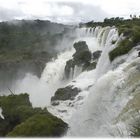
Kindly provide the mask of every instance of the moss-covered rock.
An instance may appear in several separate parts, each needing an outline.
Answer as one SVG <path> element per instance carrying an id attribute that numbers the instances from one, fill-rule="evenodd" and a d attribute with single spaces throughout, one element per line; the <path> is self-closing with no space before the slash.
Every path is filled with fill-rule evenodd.
<path id="1" fill-rule="evenodd" d="M 75 64 L 79 65 L 90 62 L 91 60 L 91 52 L 89 50 L 86 50 L 78 52 L 73 55 L 73 59 L 75 62 Z"/>
<path id="2" fill-rule="evenodd" d="M 35 115 L 31 117 L 24 122 L 16 126 L 7 136 L 10 137 L 47 137 L 45 136 L 50 137 L 58 137 L 64 135 L 64 131 L 65 133 L 67 129 L 68 128 L 66 123 L 65 123 L 60 119 L 56 118 L 58 117 L 50 116 L 46 116 L 46 114 L 39 114 Z"/>
<path id="3" fill-rule="evenodd" d="M 0 131 L 0 135 L 6 134 L 7 133 L 13 129 L 16 125 L 20 123 L 28 117 L 31 116 L 31 108 L 33 111 L 31 104 L 29 100 L 29 98 L 28 94 L 20 94 L 22 95 L 17 95 L 1 96 L 0 99 L 0 106 L 2 109 L 2 113 L 5 119 L 3 120 L 1 120 L 0 127 L 1 128 Z M 28 108 L 28 111 L 30 107 L 30 113 L 24 112 L 23 108 Z M 22 107 L 21 111 L 20 108 L 20 107 Z"/>
<path id="4" fill-rule="evenodd" d="M 80 41 L 75 43 L 73 44 L 75 45 L 73 45 L 76 51 L 73 55 L 73 59 L 69 60 L 66 62 L 65 71 L 66 78 L 69 78 L 71 70 L 74 70 L 75 66 L 82 67 L 84 64 L 85 66 L 89 64 L 92 58 L 92 55 L 88 48 L 88 47 L 85 41 Z"/>
<path id="5" fill-rule="evenodd" d="M 134 47 L 138 45 L 139 45 L 140 41 L 140 27 L 137 25 L 133 24 L 131 26 L 131 24 L 129 25 L 125 24 L 127 25 L 122 25 L 118 27 L 119 34 L 123 33 L 123 34 L 125 37 L 125 39 L 121 41 L 118 45 L 118 47 L 117 47 L 109 53 L 109 57 L 112 62 L 117 56 L 120 56 L 126 54 Z"/>
<path id="6" fill-rule="evenodd" d="M 31 104 L 29 100 L 29 95 L 25 93 L 26 94 L 14 95 L 4 96 L 0 96 L 0 106 L 1 106 L 3 110 L 3 114 L 5 117 L 9 116 L 10 113 L 14 110 L 20 106 L 31 106 Z"/>
<path id="7" fill-rule="evenodd" d="M 57 123 L 62 122 L 61 126 L 65 126 L 65 124 L 63 121 L 55 117 L 51 114 L 50 114 L 45 107 L 44 109 L 38 108 L 33 108 L 31 103 L 30 103 L 28 94 L 19 94 L 21 95 L 17 95 L 1 96 L 0 99 L 0 106 L 2 109 L 2 113 L 4 117 L 4 119 L 0 118 L 0 136 L 5 136 L 12 131 L 18 125 L 19 125 L 27 120 L 29 119 L 27 118 L 33 117 L 33 116 L 42 114 L 47 118 L 48 118 L 52 119 L 52 123 L 46 122 L 47 125 L 51 126 L 53 123 L 54 120 L 56 124 Z M 37 125 L 35 126 L 39 125 L 35 123 L 39 122 L 39 117 L 37 122 L 33 122 L 33 120 L 31 121 L 35 124 L 33 125 Z M 31 132 L 31 135 L 29 130 L 28 134 L 29 136 L 33 136 Z M 51 136 L 46 134 L 48 133 L 45 134 L 41 136 Z M 63 131 L 59 131 L 57 127 L 56 129 L 61 133 Z M 22 135 L 18 135 L 18 134 L 15 136 L 24 136 Z M 46 131 L 44 130 L 42 129 L 42 131 Z M 36 131 L 32 133 L 36 133 Z M 64 127 L 64 128 L 65 129 L 67 127 Z M 22 129 L 24 129 L 23 126 Z M 34 130 L 35 129 L 31 130 L 34 131 Z M 40 137 L 41 135 L 42 133 L 41 132 Z M 34 135 L 37 136 L 37 135 L 38 134 Z M 40 126 L 40 128 L 39 131 L 41 128 Z M 26 136 L 28 135 L 23 135 Z M 25 129 L 27 129 L 26 127 Z M 52 134 L 54 134 L 53 132 Z M 54 118 L 56 119 L 53 119 Z M 63 132 L 64 134 L 64 131 Z"/>
<path id="8" fill-rule="evenodd" d="M 81 63 L 85 63 L 90 61 L 91 59 L 91 53 L 88 48 L 88 46 L 85 41 L 80 41 L 75 43 L 73 44 L 75 45 L 73 45 L 76 51 L 73 55 L 73 58 L 76 64 L 78 65 L 79 64 L 80 66 Z"/>
<path id="9" fill-rule="evenodd" d="M 55 93 L 55 94 L 51 99 L 52 103 L 52 105 L 54 101 L 61 100 L 65 101 L 66 100 L 74 100 L 74 97 L 81 91 L 77 88 L 73 88 L 72 86 L 66 86 L 68 87 L 58 89 Z"/>
<path id="10" fill-rule="evenodd" d="M 110 50 L 109 55 L 110 61 L 113 61 L 116 57 L 126 54 L 131 50 L 133 46 L 133 42 L 132 41 L 128 39 L 126 39 L 122 40 L 119 44 L 118 47 L 117 47 L 111 51 Z"/>
<path id="11" fill-rule="evenodd" d="M 88 71 L 92 70 L 96 68 L 97 62 L 93 62 L 91 63 L 90 63 L 86 65 L 83 66 L 83 71 L 86 71 L 84 70 Z"/>
<path id="12" fill-rule="evenodd" d="M 79 42 L 75 42 L 74 45 L 73 45 L 76 51 L 77 52 L 90 50 L 88 48 L 88 44 L 87 46 L 86 41 L 77 41 Z"/>
<path id="13" fill-rule="evenodd" d="M 85 41 L 80 41 L 74 44 L 74 49 L 75 47 L 76 51 L 73 55 L 73 59 L 71 59 L 66 62 L 65 71 L 66 78 L 69 78 L 72 71 L 73 73 L 74 69 L 76 66 L 81 67 L 82 71 L 88 70 L 86 71 L 92 70 L 96 68 L 96 65 L 98 60 L 101 55 L 102 51 L 98 50 L 92 53 L 89 50 L 87 45 Z"/>

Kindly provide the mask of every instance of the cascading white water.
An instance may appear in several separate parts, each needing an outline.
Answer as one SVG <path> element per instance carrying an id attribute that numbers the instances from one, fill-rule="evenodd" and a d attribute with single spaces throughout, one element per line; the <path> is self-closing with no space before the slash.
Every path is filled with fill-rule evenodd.
<path id="1" fill-rule="evenodd" d="M 58 54 L 58 58 L 52 61 L 47 63 L 45 68 L 41 76 L 41 80 L 42 80 L 46 81 L 49 85 L 54 86 L 54 84 L 56 84 L 57 82 L 58 85 L 55 86 L 60 87 L 59 86 L 59 84 L 58 82 L 62 82 L 62 81 L 64 77 L 64 70 L 66 63 L 66 61 L 72 58 L 72 54 L 74 53 L 74 49 L 72 49 L 70 50 L 65 52 L 59 55 Z"/>
<path id="2" fill-rule="evenodd" d="M 72 107 L 68 107 L 71 101 L 62 101 L 59 106 L 49 108 L 49 110 L 55 115 L 61 118 L 68 123 L 70 128 L 66 136 L 77 136 L 79 137 L 84 136 L 89 137 L 93 136 L 100 137 L 126 136 L 129 136 L 129 131 L 127 131 L 129 128 L 129 120 L 133 119 L 129 116 L 124 123 L 123 119 L 123 115 L 126 116 L 123 110 L 127 105 L 132 98 L 134 88 L 137 87 L 140 83 L 137 78 L 129 75 L 133 74 L 138 76 L 140 72 L 137 67 L 139 64 L 139 58 L 137 58 L 137 50 L 132 50 L 129 55 L 124 56 L 117 58 L 114 62 L 110 63 L 109 58 L 109 52 L 116 47 L 122 36 L 119 37 L 116 28 L 112 28 L 108 27 L 104 28 L 99 27 L 92 30 L 95 32 L 89 34 L 89 30 L 91 31 L 91 29 L 87 29 L 83 33 L 83 37 L 80 33 L 80 38 L 81 40 L 86 38 L 86 35 L 91 38 L 86 42 L 90 44 L 88 41 L 90 40 L 94 45 L 89 46 L 90 50 L 94 52 L 96 50 L 102 50 L 102 53 L 97 65 L 96 69 L 91 71 L 86 72 L 82 72 L 78 77 L 74 78 L 74 83 L 73 81 L 67 84 L 78 88 L 82 90 L 75 99 L 76 100 L 72 101 L 73 105 Z M 131 80 L 136 81 L 132 84 L 129 84 Z M 79 100 L 79 96 L 83 98 L 83 100 Z M 66 110 L 62 114 L 61 111 Z M 122 116 L 119 114 L 123 114 Z"/>
<path id="3" fill-rule="evenodd" d="M 15 92 L 18 93 L 22 93 L 26 92 L 29 93 L 31 102 L 32 102 L 33 106 L 43 106 L 41 107 L 47 106 L 50 104 L 50 100 L 53 95 L 55 91 L 63 85 L 64 87 L 65 82 L 63 81 L 64 75 L 64 70 L 66 63 L 67 60 L 71 59 L 72 55 L 74 51 L 75 50 L 71 49 L 58 55 L 57 59 L 53 60 L 52 61 L 47 63 L 45 68 L 42 74 L 40 79 L 36 76 L 31 74 L 27 74 L 23 80 L 18 80 L 16 86 Z"/>
<path id="4" fill-rule="evenodd" d="M 132 119 L 132 117 L 125 118 L 125 123 L 123 120 L 123 116 L 120 117 L 120 115 L 123 111 L 125 107 L 129 104 L 129 100 L 131 100 L 135 94 L 137 95 L 138 93 L 140 83 L 139 79 L 140 69 L 139 70 L 140 64 L 140 58 L 136 58 L 138 53 L 137 50 L 133 50 L 129 55 L 126 55 L 124 63 L 121 62 L 123 60 L 119 59 L 117 63 L 118 67 L 115 68 L 110 65 L 112 65 L 109 60 L 109 52 L 114 48 L 115 48 L 120 39 L 118 36 L 117 30 L 114 28 L 108 32 L 107 37 L 104 36 L 105 32 L 102 34 L 100 30 L 98 37 L 103 36 L 103 41 L 105 37 L 106 40 L 102 50 L 102 54 L 98 62 L 97 67 L 94 71 L 94 75 L 92 75 L 94 83 L 88 94 L 89 94 L 85 101 L 83 106 L 74 113 L 73 112 L 72 118 L 70 118 L 68 122 L 70 127 L 67 136 L 75 136 L 82 137 L 80 136 L 92 137 L 90 136 L 99 137 L 129 136 L 130 131 L 126 131 L 129 129 L 129 125 L 128 120 Z M 111 44 L 114 39 L 117 42 L 113 45 Z M 136 94 L 134 91 L 137 91 Z M 119 64 L 119 60 L 121 63 Z M 81 81 L 83 80 L 85 79 L 81 79 Z M 125 117 L 125 112 L 124 115 Z"/>
<path id="5" fill-rule="evenodd" d="M 71 44 L 71 47 L 69 47 L 63 52 L 58 55 L 57 59 L 52 60 L 52 61 L 47 63 L 45 68 L 42 74 L 40 79 L 34 75 L 30 74 L 26 74 L 25 78 L 16 82 L 16 84 L 13 89 L 15 93 L 21 93 L 25 92 L 29 93 L 31 102 L 32 102 L 33 106 L 42 106 L 42 107 L 50 105 L 50 100 L 51 98 L 54 94 L 56 90 L 62 86 L 65 86 L 67 83 L 64 78 L 64 69 L 67 61 L 72 58 L 72 56 L 75 50 L 74 49 L 72 46 L 74 42 L 81 40 L 88 34 L 89 34 L 88 30 L 85 34 L 85 28 L 83 32 L 83 29 L 77 29 L 75 32 L 76 39 L 74 40 L 75 41 L 67 44 Z M 75 68 L 73 72 L 75 77 L 81 72 L 80 68 Z M 61 46 L 66 44 L 66 42 L 62 42 L 64 43 L 61 43 Z M 90 36 L 89 38 L 85 38 L 84 40 L 91 38 Z M 92 46 L 92 43 L 88 43 L 91 44 L 88 46 Z"/>
<path id="6" fill-rule="evenodd" d="M 111 70 L 109 71 L 97 80 L 96 84 L 91 88 L 89 92 L 89 96 L 85 102 L 85 103 L 81 110 L 72 117 L 70 122 L 70 126 L 71 128 L 68 134 L 68 135 L 73 136 L 89 136 L 104 137 L 109 136 L 107 137 L 120 136 L 127 136 L 129 135 L 126 128 L 127 126 L 124 122 L 120 121 L 117 122 L 117 118 L 130 99 L 133 98 L 134 91 L 132 90 L 139 90 L 138 86 L 140 85 L 139 77 L 140 71 L 138 68 L 140 65 L 140 58 L 136 58 L 137 56 L 137 55 L 136 51 L 134 55 L 135 59 L 130 61 L 123 64 L 118 68 L 113 71 Z M 131 118 L 128 117 L 126 120 Z"/>
<path id="7" fill-rule="evenodd" d="M 128 112 L 129 103 L 133 98 L 133 96 L 137 95 L 139 90 L 140 80 L 140 58 L 137 58 L 137 50 L 135 49 L 131 51 L 128 55 L 125 55 L 116 59 L 110 64 L 109 57 L 109 52 L 116 47 L 122 36 L 119 37 L 118 33 L 115 27 L 106 27 L 104 28 L 98 27 L 94 28 L 86 28 L 76 29 L 75 34 L 77 37 L 75 41 L 70 44 L 72 44 L 80 40 L 85 40 L 91 52 L 94 52 L 98 50 L 102 50 L 102 53 L 99 59 L 95 70 L 81 72 L 81 68 L 77 67 L 74 70 L 70 80 L 66 81 L 64 79 L 64 69 L 67 61 L 72 58 L 74 51 L 73 49 L 66 50 L 66 51 L 58 55 L 57 59 L 50 61 L 52 62 L 47 63 L 45 68 L 40 79 L 35 76 L 31 74 L 27 74 L 25 78 L 22 80 L 17 81 L 15 92 L 17 93 L 26 92 L 30 94 L 30 99 L 34 107 L 35 106 L 40 106 L 42 107 L 47 106 L 48 110 L 55 115 L 59 117 L 68 123 L 70 128 L 68 131 L 67 136 L 84 136 L 88 137 L 93 136 L 99 137 L 104 136 L 112 137 L 113 136 L 129 136 L 128 128 L 130 117 L 128 117 L 124 122 L 124 118 Z M 82 91 L 77 95 L 73 101 L 69 100 L 65 101 L 60 101 L 60 104 L 57 106 L 50 106 L 50 100 L 56 90 L 61 87 L 65 87 L 66 86 L 71 86 L 76 87 Z"/>
<path id="8" fill-rule="evenodd" d="M 110 30 L 109 32 L 107 28 L 107 31 L 103 33 L 102 37 L 104 37 L 100 40 L 103 40 L 103 41 L 100 42 L 104 42 L 104 43 L 105 44 L 101 43 L 102 47 L 103 47 L 101 56 L 97 65 L 96 72 L 97 72 L 96 77 L 97 75 L 97 79 L 105 73 L 107 72 L 110 64 L 109 56 L 109 52 L 115 48 L 119 40 L 118 36 L 118 32 L 117 32 L 116 28 L 108 29 Z M 116 43 L 114 44 L 112 44 L 112 41 L 116 41 Z M 106 41 L 104 41 L 104 39 L 105 37 L 106 39 Z M 105 33 L 107 32 L 108 34 Z M 107 36 L 104 36 L 105 35 Z"/>
<path id="9" fill-rule="evenodd" d="M 103 50 L 103 52 L 99 60 L 99 62 L 96 69 L 91 71 L 83 72 L 77 77 L 78 74 L 74 77 L 72 78 L 74 78 L 72 82 L 71 82 L 67 84 L 71 86 L 77 87 L 77 88 L 82 90 L 78 95 L 76 99 L 73 102 L 73 103 L 75 106 L 71 109 L 72 108 L 67 105 L 72 102 L 68 101 L 67 101 L 60 103 L 62 104 L 52 109 L 49 110 L 57 116 L 62 118 L 66 121 L 68 122 L 71 121 L 70 118 L 73 113 L 77 108 L 77 106 L 81 105 L 81 103 L 82 101 L 77 102 L 78 98 L 82 98 L 81 97 L 85 99 L 89 93 L 88 89 L 89 89 L 90 86 L 94 85 L 97 79 L 97 75 L 98 71 L 96 71 L 100 68 L 105 74 L 106 66 L 105 68 L 104 63 L 106 62 L 102 61 L 103 59 L 107 61 L 108 58 L 108 61 L 109 61 L 108 55 L 108 51 L 109 51 L 107 47 L 108 46 L 111 44 L 112 46 L 112 40 L 116 40 L 119 39 L 118 36 L 117 32 L 115 28 L 109 28 L 111 27 L 104 28 L 98 27 L 96 28 L 95 29 L 95 33 L 93 32 L 91 37 L 86 37 L 86 33 L 87 35 L 88 36 L 91 29 L 86 29 L 82 29 L 82 31 L 83 35 L 80 34 L 80 40 L 84 40 L 87 41 L 88 46 L 91 51 L 93 52 L 97 50 Z M 63 113 L 63 114 L 56 110 L 61 110 L 61 108 L 67 110 L 67 113 Z M 107 43 L 105 43 L 104 46 L 101 46 L 101 42 L 103 42 L 102 40 Z M 96 37 L 99 37 L 97 38 L 95 38 L 94 34 L 95 34 L 96 32 Z M 106 56 L 107 57 L 106 60 L 104 57 Z M 83 30 L 86 32 L 84 34 Z M 99 38 L 100 38 L 101 41 L 99 41 Z M 109 40 L 104 40 L 106 39 L 104 38 L 108 39 Z M 104 67 L 99 67 L 101 66 L 99 65 L 103 66 Z M 113 48 L 111 45 L 112 49 L 113 49 L 114 45 Z M 78 72 L 74 72 L 76 73 L 79 73 Z M 110 35 L 111 37 L 110 39 Z M 107 53 L 106 51 L 107 49 Z M 74 70 L 76 71 L 76 69 Z"/>

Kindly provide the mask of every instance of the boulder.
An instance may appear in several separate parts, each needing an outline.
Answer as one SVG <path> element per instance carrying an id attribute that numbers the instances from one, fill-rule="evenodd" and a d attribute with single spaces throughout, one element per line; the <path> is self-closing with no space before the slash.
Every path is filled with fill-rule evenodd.
<path id="1" fill-rule="evenodd" d="M 73 59 L 68 60 L 66 63 L 65 70 L 65 74 L 66 78 L 69 78 L 72 71 L 74 71 L 75 66 L 82 67 L 82 71 L 88 70 L 86 71 L 92 70 L 96 68 L 96 65 L 98 60 L 101 55 L 102 51 L 98 50 L 92 53 L 90 51 L 88 48 L 88 46 L 85 41 L 80 41 L 75 43 L 73 44 L 75 45 L 73 45 L 76 51 L 73 55 Z"/>
<path id="2" fill-rule="evenodd" d="M 73 59 L 67 61 L 66 63 L 65 70 L 65 74 L 66 78 L 69 78 L 71 70 L 74 70 L 75 66 L 82 67 L 84 65 L 88 65 L 88 62 L 89 64 L 92 58 L 92 55 L 88 48 L 88 47 L 85 41 L 80 41 L 75 43 L 73 44 L 75 45 L 73 45 L 76 51 L 73 55 Z"/>
<path id="3" fill-rule="evenodd" d="M 53 106 L 53 102 L 59 100 L 65 101 L 66 100 L 74 100 L 75 96 L 79 94 L 78 93 L 81 91 L 77 88 L 73 88 L 72 86 L 66 86 L 68 87 L 58 89 L 55 93 L 55 94 L 51 99 L 52 104 Z"/>
<path id="4" fill-rule="evenodd" d="M 73 71 L 76 64 L 74 60 L 72 59 L 71 59 L 66 62 L 65 71 L 65 75 L 67 79 L 68 77 L 69 79 L 70 75 L 72 69 Z"/>
<path id="5" fill-rule="evenodd" d="M 140 57 L 140 50 L 138 53 L 138 57 Z"/>
<path id="6" fill-rule="evenodd" d="M 86 41 L 81 41 L 74 43 L 74 45 L 73 45 L 77 53 L 78 52 L 88 50 L 90 50 L 88 48 L 88 44 L 87 46 Z"/>
<path id="7" fill-rule="evenodd" d="M 84 70 L 88 71 L 92 70 L 96 68 L 97 62 L 90 62 L 92 63 L 87 63 L 87 65 L 84 65 L 82 71 L 86 71 Z"/>
<path id="8" fill-rule="evenodd" d="M 73 56 L 73 60 L 75 61 L 75 64 L 80 65 L 85 63 L 90 62 L 92 57 L 91 56 L 91 52 L 88 50 L 83 50 L 85 51 L 81 51 L 77 53 L 76 52 Z"/>
<path id="9" fill-rule="evenodd" d="M 101 52 L 100 50 L 93 52 L 92 56 L 93 54 L 93 59 L 99 59 L 99 58 L 101 55 L 102 51 Z"/>

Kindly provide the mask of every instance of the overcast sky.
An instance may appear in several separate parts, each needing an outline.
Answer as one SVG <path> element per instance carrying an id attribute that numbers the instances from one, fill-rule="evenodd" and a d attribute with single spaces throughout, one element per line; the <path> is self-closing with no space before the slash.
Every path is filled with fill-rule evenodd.
<path id="1" fill-rule="evenodd" d="M 0 21 L 10 20 L 17 19 L 42 19 L 46 20 L 47 19 L 58 22 L 67 23 L 73 23 L 77 22 L 94 20 L 95 21 L 100 21 L 107 17 L 117 16 L 124 17 L 128 18 L 130 14 L 134 14 L 139 15 L 140 13 L 140 0 L 0 0 Z"/>

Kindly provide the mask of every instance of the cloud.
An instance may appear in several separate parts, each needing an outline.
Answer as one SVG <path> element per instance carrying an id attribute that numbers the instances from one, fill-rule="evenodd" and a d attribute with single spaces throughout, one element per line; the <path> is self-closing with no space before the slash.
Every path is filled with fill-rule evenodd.
<path id="1" fill-rule="evenodd" d="M 8 9 L 6 8 L 0 7 L 0 21 L 6 21 L 16 19 L 20 19 L 20 17 L 24 17 L 22 18 L 26 17 L 22 11 L 12 9 Z"/>
<path id="2" fill-rule="evenodd" d="M 104 12 L 100 7 L 86 4 L 87 5 L 80 3 L 75 3 L 77 4 L 70 2 L 72 3 L 68 3 L 60 2 L 56 4 L 59 6 L 57 7 L 60 7 L 66 5 L 69 7 L 71 7 L 73 10 L 73 14 L 65 16 L 59 16 L 53 15 L 53 17 L 49 17 L 52 19 L 50 20 L 55 20 L 59 22 L 67 23 L 71 23 L 84 22 L 92 20 L 99 21 L 103 20 L 105 17 L 110 16 Z"/>
<path id="3" fill-rule="evenodd" d="M 136 0 L 0 0 L 0 21 L 4 20 L 21 19 L 37 19 L 35 18 L 47 20 L 48 19 L 52 20 L 56 22 L 70 23 L 74 23 L 84 21 L 88 21 L 92 20 L 99 21 L 103 20 L 105 17 L 118 16 L 122 16 L 127 17 L 131 14 L 136 14 L 140 13 L 140 11 L 139 7 L 140 1 Z"/>
<path id="4" fill-rule="evenodd" d="M 96 20 L 100 20 L 106 17 L 107 15 L 99 6 L 95 6 L 81 3 L 69 2 L 57 2 L 42 0 L 41 1 L 37 0 L 36 1 L 34 0 L 12 0 L 13 2 L 11 6 L 7 5 L 8 3 L 3 2 L 0 0 L 0 6 L 4 6 L 0 8 L 0 20 L 4 20 L 21 19 L 25 18 L 28 19 L 37 19 L 35 18 L 42 19 L 48 19 L 52 20 L 56 22 L 69 23 L 75 23 L 83 21 Z"/>

